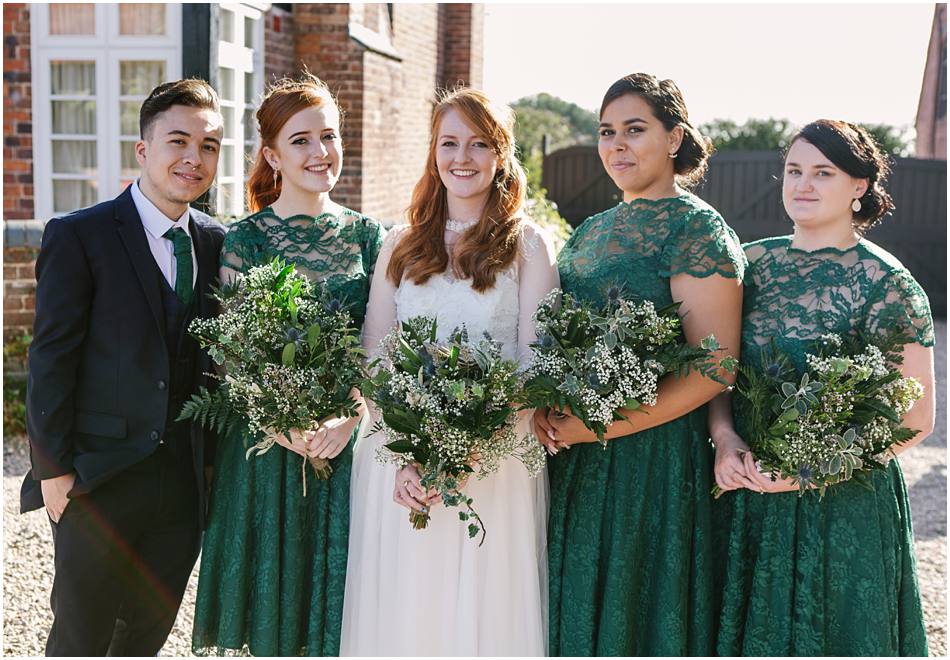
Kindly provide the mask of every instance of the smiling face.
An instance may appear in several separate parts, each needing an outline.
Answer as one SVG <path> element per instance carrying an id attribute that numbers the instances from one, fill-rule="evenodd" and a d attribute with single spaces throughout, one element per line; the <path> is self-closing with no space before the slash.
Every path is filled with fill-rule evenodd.
<path id="1" fill-rule="evenodd" d="M 135 144 L 136 157 L 141 169 L 140 186 L 144 194 L 169 218 L 178 219 L 189 204 L 209 190 L 216 174 L 223 130 L 222 116 L 214 110 L 180 105 L 174 105 L 155 117 L 146 136 Z"/>
<path id="2" fill-rule="evenodd" d="M 282 195 L 307 195 L 327 193 L 335 186 L 339 178 L 343 160 L 339 110 L 331 103 L 324 103 L 319 106 L 312 106 L 295 113 L 281 128 L 272 146 L 265 146 L 262 151 L 270 166 L 280 172 Z"/>
<path id="3" fill-rule="evenodd" d="M 624 193 L 624 201 L 636 198 L 655 198 L 669 195 L 674 188 L 674 174 L 673 159 L 669 156 L 678 150 L 684 131 L 679 125 L 669 132 L 655 115 L 649 103 L 638 95 L 626 94 L 610 102 L 605 108 L 600 121 L 598 150 L 603 166 L 613 181 Z"/>
<path id="4" fill-rule="evenodd" d="M 438 172 L 441 180 L 446 189 L 450 210 L 454 206 L 469 208 L 484 205 L 499 165 L 498 159 L 487 138 L 476 133 L 456 108 L 449 108 L 442 117 L 438 126 L 435 159 Z M 474 219 L 474 218 L 456 218 L 460 220 Z"/>
<path id="5" fill-rule="evenodd" d="M 852 220 L 851 205 L 854 199 L 861 197 L 867 190 L 868 183 L 866 179 L 856 179 L 837 167 L 815 146 L 803 139 L 798 139 L 792 145 L 786 157 L 783 179 L 783 199 L 785 210 L 796 225 L 808 229 L 845 225 L 850 228 Z"/>

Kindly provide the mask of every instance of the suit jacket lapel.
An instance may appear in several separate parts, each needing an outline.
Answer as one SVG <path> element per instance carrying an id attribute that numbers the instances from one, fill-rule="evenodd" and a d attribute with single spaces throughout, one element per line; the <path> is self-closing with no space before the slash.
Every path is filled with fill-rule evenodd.
<path id="1" fill-rule="evenodd" d="M 115 219 L 118 224 L 118 232 L 145 294 L 146 300 L 151 310 L 157 326 L 163 338 L 165 334 L 161 296 L 158 280 L 155 273 L 154 257 L 148 244 L 143 225 L 132 198 L 130 188 L 126 188 L 124 192 L 117 197 L 115 203 Z"/>

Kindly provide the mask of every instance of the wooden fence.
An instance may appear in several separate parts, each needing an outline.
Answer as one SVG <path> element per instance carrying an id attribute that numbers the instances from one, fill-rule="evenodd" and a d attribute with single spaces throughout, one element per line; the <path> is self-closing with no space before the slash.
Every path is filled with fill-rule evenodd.
<path id="1" fill-rule="evenodd" d="M 897 158 L 887 187 L 896 205 L 894 213 L 868 232 L 868 238 L 888 250 L 903 262 L 927 291 L 935 316 L 946 317 L 947 249 L 947 161 Z M 784 211 L 781 192 L 782 160 L 780 155 L 771 151 L 739 151 L 716 154 L 710 159 L 708 175 L 695 192 L 719 211 L 743 241 L 791 233 L 791 223 Z M 594 146 L 573 146 L 547 154 L 543 163 L 542 184 L 565 218 L 575 226 L 588 216 L 617 204 L 621 199 L 621 194 L 604 170 Z"/>

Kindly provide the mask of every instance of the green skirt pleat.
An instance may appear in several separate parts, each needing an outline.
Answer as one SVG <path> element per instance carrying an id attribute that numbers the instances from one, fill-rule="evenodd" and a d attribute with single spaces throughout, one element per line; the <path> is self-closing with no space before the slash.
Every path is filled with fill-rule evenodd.
<path id="1" fill-rule="evenodd" d="M 814 492 L 800 497 L 795 493 L 761 494 L 745 490 L 726 493 L 713 505 L 713 521 L 717 530 L 716 545 L 721 561 L 723 597 L 716 650 L 719 655 L 845 655 L 916 656 L 927 655 L 927 643 L 916 575 L 911 519 L 905 484 L 897 461 L 892 461 L 886 470 L 874 473 L 868 484 L 846 483 L 830 488 L 821 500 Z"/>
<path id="2" fill-rule="evenodd" d="M 197 655 L 219 655 L 237 652 L 263 656 L 337 656 L 339 651 L 348 539 L 350 470 L 352 459 L 352 441 L 331 463 L 334 472 L 329 480 L 317 480 L 308 465 L 306 498 L 302 492 L 301 456 L 275 445 L 266 454 L 245 459 L 246 442 L 240 434 L 219 441 L 208 522 L 203 541 L 192 645 Z"/>
<path id="3" fill-rule="evenodd" d="M 712 559 L 711 518 L 712 451 L 706 438 L 704 408 L 655 429 L 609 441 L 606 449 L 597 444 L 576 445 L 549 460 L 551 495 L 549 530 L 550 617 L 550 654 L 556 656 L 681 655 L 708 655 L 714 652 L 718 599 Z"/>

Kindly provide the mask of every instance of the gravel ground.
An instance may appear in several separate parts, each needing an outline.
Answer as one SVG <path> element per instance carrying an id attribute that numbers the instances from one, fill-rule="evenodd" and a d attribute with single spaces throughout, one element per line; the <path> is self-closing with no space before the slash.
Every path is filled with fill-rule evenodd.
<path id="1" fill-rule="evenodd" d="M 25 443 L 21 437 L 5 440 L 3 448 L 4 502 L 3 655 L 42 656 L 51 618 L 48 599 L 53 576 L 51 532 L 44 513 L 39 511 L 17 516 L 20 481 L 29 464 Z M 946 322 L 937 323 L 936 369 L 938 382 L 937 426 L 933 435 L 900 459 L 912 502 L 919 577 L 931 655 L 947 656 L 947 545 L 947 451 Z M 193 573 L 174 629 L 160 655 L 166 656 L 190 655 L 190 641 L 198 568 Z"/>

